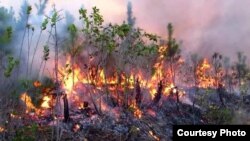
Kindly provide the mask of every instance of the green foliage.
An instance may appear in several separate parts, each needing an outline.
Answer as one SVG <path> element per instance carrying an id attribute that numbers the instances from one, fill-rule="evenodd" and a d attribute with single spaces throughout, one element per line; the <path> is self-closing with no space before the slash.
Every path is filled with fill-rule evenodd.
<path id="1" fill-rule="evenodd" d="M 29 15 L 30 15 L 32 10 L 32 6 L 29 5 L 27 8 L 26 14 Z"/>
<path id="2" fill-rule="evenodd" d="M 13 56 L 8 56 L 8 64 L 4 72 L 4 76 L 6 77 L 10 77 L 12 72 L 16 65 L 17 66 L 19 63 L 18 59 L 17 61 Z"/>
<path id="3" fill-rule="evenodd" d="M 99 26 L 102 25 L 103 21 L 104 23 L 103 17 L 104 16 L 100 15 L 100 10 L 96 7 L 94 7 L 92 8 L 93 12 L 91 15 L 91 17 L 93 17 L 94 24 Z"/>
<path id="4" fill-rule="evenodd" d="M 51 26 L 55 26 L 56 23 L 59 18 L 59 16 L 57 12 L 55 11 L 52 16 L 51 19 Z"/>
<path id="5" fill-rule="evenodd" d="M 145 33 L 145 37 L 146 37 L 151 41 L 157 42 L 158 40 L 158 36 L 153 34 Z"/>
<path id="6" fill-rule="evenodd" d="M 43 54 L 44 52 L 43 56 L 43 60 L 47 61 L 49 58 L 49 54 L 50 50 L 48 45 L 45 45 L 44 47 Z"/>
<path id="7" fill-rule="evenodd" d="M 80 18 L 81 20 L 82 18 L 85 26 L 83 30 L 84 32 L 89 33 L 90 23 L 89 19 L 87 15 L 87 10 L 82 8 L 79 10 Z"/>
<path id="8" fill-rule="evenodd" d="M 10 50 L 6 48 L 3 47 L 7 47 L 6 45 L 11 42 L 11 41 L 13 34 L 13 28 L 15 28 L 15 22 L 16 22 L 14 17 L 14 13 L 12 8 L 9 10 L 3 7 L 0 7 L 0 45 L 1 50 L 5 49 L 6 50 Z"/>
<path id="9" fill-rule="evenodd" d="M 46 18 L 42 23 L 41 30 L 46 30 L 47 25 L 49 21 L 48 22 L 48 18 Z"/>
<path id="10" fill-rule="evenodd" d="M 215 124 L 226 124 L 231 123 L 231 122 L 233 118 L 233 114 L 230 110 L 226 108 L 223 108 L 216 106 L 213 105 L 209 107 L 207 115 L 206 115 L 207 117 L 210 121 L 210 123 Z"/>
<path id="11" fill-rule="evenodd" d="M 26 90 L 28 90 L 32 85 L 32 81 L 27 79 L 24 79 L 20 80 L 22 88 Z"/>
<path id="12" fill-rule="evenodd" d="M 35 141 L 36 139 L 36 134 L 38 131 L 38 126 L 37 124 L 33 124 L 29 126 L 25 126 L 21 128 L 16 131 L 16 135 L 13 139 L 13 141 Z"/>
<path id="13" fill-rule="evenodd" d="M 70 24 L 68 27 L 68 30 L 70 34 L 71 39 L 73 40 L 76 36 L 77 32 L 77 28 L 74 24 Z"/>
<path id="14" fill-rule="evenodd" d="M 171 23 L 169 23 L 167 27 L 168 31 L 168 36 L 167 47 L 165 56 L 170 59 L 178 59 L 180 52 L 179 44 L 177 43 L 175 38 L 173 38 L 173 35 L 174 29 Z"/>
<path id="15" fill-rule="evenodd" d="M 11 27 L 10 26 L 14 28 L 14 27 L 16 23 L 16 21 L 14 17 L 14 12 L 12 8 L 8 9 L 4 8 L 5 7 L 0 7 L 0 35 L 2 35 L 4 31 L 7 27 Z"/>
<path id="16" fill-rule="evenodd" d="M 12 27 L 8 26 L 10 27 L 7 27 L 2 36 L 0 36 L 0 45 L 3 44 L 9 43 L 11 41 L 12 37 L 12 32 L 13 34 Z"/>
<path id="17" fill-rule="evenodd" d="M 117 25 L 113 26 L 113 34 L 117 34 L 120 38 L 125 38 L 123 37 L 127 36 L 130 31 L 130 26 L 127 24 L 123 23 L 122 25 Z"/>

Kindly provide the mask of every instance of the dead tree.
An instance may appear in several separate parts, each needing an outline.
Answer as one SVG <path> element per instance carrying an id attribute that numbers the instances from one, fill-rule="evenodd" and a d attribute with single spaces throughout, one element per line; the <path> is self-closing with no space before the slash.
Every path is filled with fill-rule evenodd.
<path id="1" fill-rule="evenodd" d="M 180 103 L 179 98 L 179 92 L 177 87 L 174 87 L 173 90 L 173 94 L 175 94 L 176 98 L 176 102 L 179 103 Z"/>
<path id="2" fill-rule="evenodd" d="M 179 92 L 177 87 L 176 86 L 172 88 L 171 87 L 170 95 L 171 97 L 176 98 L 176 105 L 178 112 L 179 110 L 179 102 L 180 104 L 179 96 Z"/>
<path id="3" fill-rule="evenodd" d="M 142 98 L 141 90 L 138 78 L 137 77 L 135 89 L 136 89 L 136 94 L 135 98 L 137 106 L 139 106 L 141 104 Z"/>
<path id="4" fill-rule="evenodd" d="M 222 106 L 226 106 L 224 104 L 223 98 L 223 95 L 225 91 L 225 90 L 222 84 L 219 84 L 217 90 L 217 92 L 219 96 L 220 101 Z"/>
<path id="5" fill-rule="evenodd" d="M 154 105 L 155 104 L 158 104 L 159 100 L 160 101 L 162 94 L 163 87 L 162 82 L 161 80 L 158 84 L 158 87 L 157 92 L 153 100 Z"/>
<path id="6" fill-rule="evenodd" d="M 64 122 L 66 122 L 66 123 L 70 121 L 69 108 L 67 96 L 67 94 L 65 94 L 63 95 L 64 109 Z"/>

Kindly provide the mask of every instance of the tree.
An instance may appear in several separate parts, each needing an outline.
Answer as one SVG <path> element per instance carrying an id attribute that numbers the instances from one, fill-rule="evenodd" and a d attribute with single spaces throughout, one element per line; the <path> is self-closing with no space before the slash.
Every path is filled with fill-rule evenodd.
<path id="1" fill-rule="evenodd" d="M 136 21 L 135 17 L 133 17 L 132 5 L 131 1 L 128 1 L 127 6 L 127 20 L 128 24 L 132 27 L 134 27 L 135 23 L 135 19 Z"/>
<path id="2" fill-rule="evenodd" d="M 222 106 L 224 106 L 223 95 L 225 92 L 225 90 L 223 84 L 223 76 L 222 71 L 223 73 L 222 68 L 222 57 L 223 59 L 222 55 L 216 52 L 215 52 L 212 57 L 212 61 L 214 73 L 214 78 L 215 82 L 214 86 L 217 88 L 217 92 L 219 96 L 220 101 Z"/>
<path id="3" fill-rule="evenodd" d="M 237 55 L 237 59 L 238 59 L 235 65 L 237 73 L 238 83 L 239 87 L 241 87 L 244 82 L 244 79 L 247 74 L 247 68 L 246 61 L 247 57 L 245 55 L 244 56 L 242 52 L 238 52 Z"/>
<path id="4" fill-rule="evenodd" d="M 12 8 L 8 9 L 4 8 L 5 7 L 0 7 L 0 54 L 3 53 L 0 57 L 0 58 L 4 57 L 2 55 L 7 54 L 12 51 L 11 50 L 8 46 L 9 46 L 13 38 L 13 36 L 15 36 L 13 32 L 13 29 L 15 29 L 16 19 L 14 17 L 14 12 Z"/>
<path id="5" fill-rule="evenodd" d="M 175 38 L 173 38 L 173 35 L 174 29 L 171 23 L 169 23 L 167 27 L 168 31 L 167 50 L 166 48 L 165 55 L 165 56 L 167 60 L 169 63 L 171 75 L 172 82 L 175 86 L 175 79 L 177 67 L 178 60 L 179 60 L 181 56 L 180 53 L 181 52 L 179 44 L 177 43 Z"/>
<path id="6" fill-rule="evenodd" d="M 215 52 L 212 57 L 212 65 L 213 63 L 212 67 L 213 65 L 214 76 L 215 82 L 214 86 L 217 87 L 220 85 L 218 84 L 222 84 L 222 74 L 223 76 L 222 71 L 222 59 L 223 59 L 222 55 L 216 52 Z"/>
<path id="7" fill-rule="evenodd" d="M 14 13 L 13 8 L 7 9 L 3 7 L 0 7 L 0 35 L 4 35 L 2 34 L 4 33 L 6 28 L 11 26 L 12 27 L 14 28 L 16 23 L 16 19 L 14 17 Z"/>
<path id="8" fill-rule="evenodd" d="M 232 67 L 230 63 L 230 58 L 228 57 L 224 57 L 223 64 L 223 65 L 225 72 L 224 76 L 225 80 L 225 86 L 227 90 L 231 93 L 232 93 L 233 89 L 233 78 L 232 74 L 231 70 L 232 71 L 231 67 Z"/>

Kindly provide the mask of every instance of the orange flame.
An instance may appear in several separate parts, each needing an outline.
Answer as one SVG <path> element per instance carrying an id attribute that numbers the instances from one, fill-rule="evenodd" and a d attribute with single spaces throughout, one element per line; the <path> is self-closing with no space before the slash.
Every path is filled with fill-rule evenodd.
<path id="1" fill-rule="evenodd" d="M 156 136 L 153 132 L 154 131 L 149 131 L 149 133 L 155 140 L 159 141 L 160 139 L 160 138 Z"/>
<path id="2" fill-rule="evenodd" d="M 5 131 L 5 129 L 4 128 L 0 126 L 0 133 Z"/>
<path id="3" fill-rule="evenodd" d="M 138 107 L 135 101 L 133 101 L 133 102 L 130 106 L 130 108 L 132 108 L 133 113 L 135 117 L 140 119 L 142 116 L 142 112 Z"/>
<path id="4" fill-rule="evenodd" d="M 199 85 L 197 85 L 201 88 L 204 88 L 213 87 L 215 83 L 215 81 L 213 77 L 211 75 L 211 66 L 208 61 L 207 59 L 204 59 L 198 67 L 197 66 L 196 74 L 198 77 L 198 81 Z"/>
<path id="5" fill-rule="evenodd" d="M 26 91 L 25 93 L 22 94 L 20 98 L 25 104 L 26 106 L 26 113 L 28 113 L 32 111 L 32 110 L 36 111 L 36 107 L 33 105 L 31 97 L 27 95 Z"/>

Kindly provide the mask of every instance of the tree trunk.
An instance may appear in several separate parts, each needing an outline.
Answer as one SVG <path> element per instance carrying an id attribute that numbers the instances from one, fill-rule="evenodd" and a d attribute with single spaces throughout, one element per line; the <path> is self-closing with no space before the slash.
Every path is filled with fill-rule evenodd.
<path id="1" fill-rule="evenodd" d="M 220 101 L 222 106 L 226 106 L 224 104 L 223 97 L 224 89 L 222 85 L 223 84 L 219 84 L 218 89 L 217 87 L 217 92 L 219 96 Z"/>
<path id="2" fill-rule="evenodd" d="M 69 111 L 69 107 L 68 102 L 67 95 L 66 93 L 63 97 L 64 107 L 64 122 L 69 122 L 70 120 Z"/>
<path id="3" fill-rule="evenodd" d="M 160 81 L 158 85 L 157 93 L 156 94 L 153 100 L 154 104 L 158 104 L 159 100 L 160 101 L 162 94 L 163 86 L 162 85 L 162 81 Z"/>
<path id="4" fill-rule="evenodd" d="M 135 96 L 137 106 L 140 106 L 142 99 L 141 89 L 140 86 L 138 78 L 137 77 L 136 84 L 136 88 L 135 86 L 136 92 L 136 98 Z"/>

